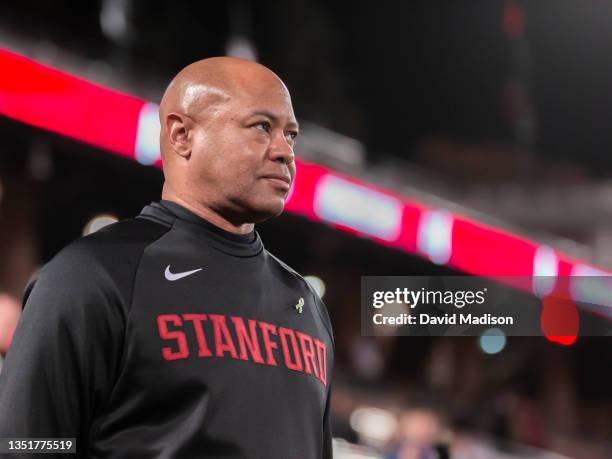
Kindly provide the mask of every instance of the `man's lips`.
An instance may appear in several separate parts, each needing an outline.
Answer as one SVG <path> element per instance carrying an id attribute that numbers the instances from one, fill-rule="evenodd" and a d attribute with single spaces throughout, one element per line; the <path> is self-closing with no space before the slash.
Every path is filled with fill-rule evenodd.
<path id="1" fill-rule="evenodd" d="M 271 181 L 270 182 L 276 183 L 284 187 L 285 188 L 289 189 L 289 188 L 291 184 L 291 180 L 290 176 L 288 176 L 281 174 L 267 174 L 261 177 L 264 179 Z"/>

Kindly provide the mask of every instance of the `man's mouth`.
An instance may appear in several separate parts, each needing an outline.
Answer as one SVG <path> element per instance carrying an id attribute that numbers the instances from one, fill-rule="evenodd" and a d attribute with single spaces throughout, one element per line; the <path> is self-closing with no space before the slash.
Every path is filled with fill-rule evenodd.
<path id="1" fill-rule="evenodd" d="M 281 174 L 268 174 L 262 177 L 262 178 L 279 187 L 284 189 L 289 190 L 291 183 L 291 177 Z"/>

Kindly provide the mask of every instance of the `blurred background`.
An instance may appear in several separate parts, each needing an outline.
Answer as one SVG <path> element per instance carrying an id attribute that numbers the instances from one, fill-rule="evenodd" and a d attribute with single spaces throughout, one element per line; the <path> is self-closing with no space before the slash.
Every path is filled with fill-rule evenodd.
<path id="1" fill-rule="evenodd" d="M 360 277 L 366 275 L 605 275 L 612 269 L 612 0 L 443 0 L 323 2 L 314 0 L 197 2 L 182 0 L 7 1 L 0 2 L 0 352 L 6 353 L 21 309 L 21 293 L 31 275 L 69 242 L 114 221 L 135 216 L 145 204 L 159 199 L 163 177 L 159 168 L 157 104 L 167 83 L 180 68 L 200 58 L 229 54 L 256 60 L 272 68 L 288 85 L 300 123 L 298 178 L 284 216 L 257 226 L 267 248 L 309 279 L 327 303 L 335 330 L 336 360 L 332 414 L 336 453 L 339 458 L 560 458 L 601 459 L 612 457 L 612 350 L 609 337 L 503 337 L 492 342 L 485 337 L 362 337 L 360 331 Z"/>

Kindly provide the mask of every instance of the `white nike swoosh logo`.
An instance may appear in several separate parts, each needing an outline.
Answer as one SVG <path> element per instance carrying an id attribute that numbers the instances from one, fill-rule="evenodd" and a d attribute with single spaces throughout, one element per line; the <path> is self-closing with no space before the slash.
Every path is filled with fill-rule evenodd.
<path id="1" fill-rule="evenodd" d="M 165 278 L 169 281 L 174 281 L 178 280 L 195 273 L 202 270 L 204 268 L 199 268 L 194 270 L 178 273 L 172 273 L 170 270 L 170 265 L 168 265 L 165 270 Z"/>

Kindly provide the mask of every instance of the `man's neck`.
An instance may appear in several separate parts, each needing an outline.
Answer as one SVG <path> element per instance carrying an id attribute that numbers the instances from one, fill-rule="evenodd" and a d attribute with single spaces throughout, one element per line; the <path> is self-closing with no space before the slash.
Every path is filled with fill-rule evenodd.
<path id="1" fill-rule="evenodd" d="M 197 203 L 193 203 L 189 200 L 181 197 L 164 187 L 162 194 L 162 199 L 174 202 L 189 210 L 212 224 L 224 230 L 232 233 L 244 235 L 252 232 L 254 228 L 254 223 L 247 223 L 236 225 L 231 222 L 212 209 Z"/>

